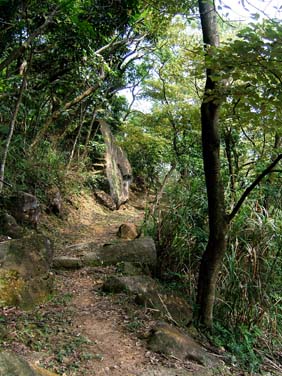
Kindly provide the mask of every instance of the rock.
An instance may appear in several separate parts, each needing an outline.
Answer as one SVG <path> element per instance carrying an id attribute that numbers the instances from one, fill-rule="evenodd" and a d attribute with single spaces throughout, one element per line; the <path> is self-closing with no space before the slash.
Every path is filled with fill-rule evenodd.
<path id="1" fill-rule="evenodd" d="M 22 227 L 18 225 L 15 218 L 7 213 L 2 213 L 0 216 L 0 223 L 1 231 L 3 234 L 15 239 L 19 239 L 20 238 L 24 235 L 24 231 Z"/>
<path id="2" fill-rule="evenodd" d="M 126 261 L 129 262 L 136 263 L 143 266 L 147 266 L 151 268 L 151 269 L 155 268 L 157 260 L 156 248 L 153 239 L 149 237 L 143 237 L 145 238 L 140 238 L 130 241 L 126 241 L 114 244 L 105 245 L 105 246 L 95 249 L 91 252 L 84 254 L 83 261 L 85 265 L 95 266 L 104 265 L 115 265 L 118 263 Z"/>
<path id="3" fill-rule="evenodd" d="M 182 298 L 175 294 L 167 294 L 160 291 L 152 291 L 154 292 L 142 293 L 138 293 L 135 300 L 137 304 L 140 304 L 154 310 L 155 316 L 174 322 L 181 326 L 188 326 L 192 321 L 193 316 L 193 312 L 191 307 L 186 300 Z"/>
<path id="4" fill-rule="evenodd" d="M 162 291 L 163 289 L 161 285 L 155 280 L 147 275 L 140 275 L 122 276 L 112 276 L 107 279 L 102 287 L 103 291 L 114 293 L 126 292 L 135 296 L 136 303 L 152 309 L 155 316 L 168 320 L 183 326 L 187 326 L 192 323 L 193 314 L 191 306 L 182 298 L 174 294 L 167 294 Z"/>
<path id="5" fill-rule="evenodd" d="M 95 193 L 95 195 L 99 203 L 104 206 L 113 211 L 117 209 L 117 206 L 113 199 L 110 195 L 105 192 L 100 190 L 96 190 Z"/>
<path id="6" fill-rule="evenodd" d="M 116 293 L 123 292 L 127 292 L 131 294 L 145 294 L 155 290 L 160 286 L 155 280 L 148 276 L 138 275 L 140 276 L 112 276 L 108 278 L 105 282 L 103 286 L 103 291 Z"/>
<path id="7" fill-rule="evenodd" d="M 34 236 L 25 237 L 19 240 L 12 240 L 0 243 L 0 307 L 7 306 L 17 306 L 26 309 L 30 309 L 47 298 L 52 291 L 53 276 L 50 272 L 50 266 L 52 262 L 53 254 L 50 241 L 42 235 L 32 235 Z"/>
<path id="8" fill-rule="evenodd" d="M 24 192 L 18 192 L 17 194 L 10 197 L 8 201 L 8 208 L 10 212 L 20 224 L 29 224 L 35 227 L 38 225 L 40 216 L 40 206 L 37 199 L 34 195 Z"/>
<path id="9" fill-rule="evenodd" d="M 62 210 L 62 197 L 60 192 L 58 188 L 52 188 L 48 193 L 48 202 L 47 211 L 48 213 L 52 213 L 56 215 L 60 215 Z"/>
<path id="10" fill-rule="evenodd" d="M 122 275 L 132 276 L 139 275 L 143 275 L 147 273 L 140 267 L 140 264 L 128 262 L 122 262 L 117 264 L 117 272 L 122 273 Z"/>
<path id="11" fill-rule="evenodd" d="M 172 356 L 183 361 L 188 360 L 193 361 L 204 366 L 212 367 L 217 366 L 219 362 L 215 357 L 210 354 L 203 348 L 191 337 L 181 331 L 175 327 L 163 322 L 159 322 L 152 330 L 149 338 L 148 345 L 151 350 L 168 356 Z"/>
<path id="12" fill-rule="evenodd" d="M 122 239 L 129 240 L 133 240 L 137 238 L 139 234 L 138 235 L 138 231 L 136 225 L 132 223 L 126 223 L 121 225 L 120 226 L 118 230 L 117 235 L 117 236 L 121 238 Z"/>
<path id="13" fill-rule="evenodd" d="M 26 361 L 22 358 L 17 355 L 7 352 L 0 352 L 0 376 L 58 376 L 54 373 L 48 371 L 36 366 L 32 366 Z"/>
<path id="14" fill-rule="evenodd" d="M 130 164 L 125 153 L 121 147 L 117 145 L 117 144 L 108 124 L 104 121 L 100 119 L 100 126 L 101 132 L 105 141 L 106 147 L 106 173 L 110 186 L 111 197 L 112 197 L 118 209 L 123 204 L 128 200 L 129 196 L 129 187 L 132 180 L 132 169 Z"/>
<path id="15" fill-rule="evenodd" d="M 83 263 L 81 259 L 76 257 L 68 256 L 62 256 L 58 257 L 55 257 L 53 260 L 53 268 L 58 269 L 78 269 L 82 267 L 83 267 Z"/>
<path id="16" fill-rule="evenodd" d="M 96 242 L 86 242 L 82 243 L 74 244 L 66 246 L 67 249 L 70 250 L 75 253 L 80 253 L 92 251 L 96 251 L 99 247 Z"/>

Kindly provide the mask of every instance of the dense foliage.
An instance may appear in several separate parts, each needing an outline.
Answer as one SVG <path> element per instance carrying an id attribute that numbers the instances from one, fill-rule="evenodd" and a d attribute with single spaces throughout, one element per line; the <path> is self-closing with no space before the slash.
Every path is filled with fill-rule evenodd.
<path id="1" fill-rule="evenodd" d="M 274 351 L 268 355 L 274 360 L 278 357 L 281 344 L 281 295 L 279 291 L 281 283 L 281 204 L 280 169 L 278 164 L 258 184 L 252 185 L 281 154 L 281 134 L 279 126 L 281 109 L 280 92 L 281 73 L 278 73 L 281 57 L 279 41 L 281 37 L 280 24 L 274 21 L 269 21 L 259 24 L 252 24 L 225 40 L 211 56 L 205 57 L 200 49 L 197 34 L 186 28 L 186 43 L 177 44 L 174 39 L 169 39 L 176 27 L 175 22 L 166 37 L 168 52 L 154 55 L 154 71 L 151 78 L 145 82 L 143 94 L 154 103 L 151 112 L 142 116 L 133 113 L 130 124 L 134 126 L 126 139 L 135 138 L 141 128 L 146 132 L 142 135 L 150 140 L 152 153 L 143 153 L 144 162 L 137 165 L 139 174 L 145 175 L 148 181 L 160 187 L 159 176 L 163 176 L 169 163 L 176 163 L 176 171 L 171 178 L 158 211 L 152 216 L 148 215 L 146 231 L 155 235 L 159 245 L 160 263 L 160 275 L 178 288 L 184 288 L 194 303 L 196 302 L 197 282 L 200 262 L 208 240 L 208 219 L 204 177 L 202 165 L 199 111 L 199 100 L 203 91 L 203 79 L 202 70 L 205 63 L 219 73 L 212 78 L 217 82 L 222 81 L 218 91 L 211 93 L 221 102 L 220 127 L 222 174 L 225 189 L 227 213 L 237 213 L 229 227 L 227 248 L 218 282 L 218 294 L 215 305 L 215 325 L 214 338 L 217 344 L 226 347 L 236 356 L 236 360 L 247 368 L 258 369 L 265 351 Z M 134 150 L 126 140 L 124 144 L 132 157 L 141 155 L 141 145 Z M 247 199 L 243 205 L 238 206 L 242 197 Z"/>
<path id="2" fill-rule="evenodd" d="M 179 5 L 165 1 L 124 1 L 81 0 L 39 1 L 2 0 L 0 4 L 0 190 L 2 195 L 22 189 L 36 194 L 44 201 L 46 192 L 55 186 L 63 190 L 74 188 L 78 191 L 82 186 L 95 187 L 100 183 L 94 168 L 103 160 L 104 145 L 99 130 L 99 119 L 106 119 L 129 156 L 136 181 L 150 192 L 164 192 L 162 201 L 157 194 L 154 210 L 149 211 L 145 229 L 156 237 L 160 256 L 159 275 L 186 292 L 195 306 L 199 266 L 209 238 L 208 208 L 202 157 L 200 105 L 206 100 L 218 104 L 221 172 L 224 187 L 226 212 L 229 217 L 227 247 L 218 281 L 213 338 L 216 344 L 228 348 L 244 366 L 257 370 L 265 352 L 272 361 L 278 358 L 282 340 L 281 279 L 281 168 L 278 162 L 281 158 L 282 74 L 282 29 L 280 21 L 272 20 L 250 23 L 247 27 L 221 23 L 221 46 L 203 48 L 198 18 L 187 17 L 195 7 L 195 1 L 184 1 Z M 210 71 L 214 89 L 205 94 L 205 70 Z M 130 103 L 117 93 L 127 86 L 134 100 Z M 141 104 L 144 99 L 150 104 L 149 110 L 143 111 Z"/>
<path id="3" fill-rule="evenodd" d="M 133 63 L 145 51 L 149 49 L 154 40 L 169 21 L 170 16 L 157 19 L 161 9 L 136 0 L 115 2 L 95 1 L 64 0 L 51 2 L 23 1 L 2 1 L 0 7 L 0 24 L 1 30 L 0 63 L 1 161 L 1 180 L 5 180 L 16 189 L 25 189 L 28 185 L 30 192 L 45 191 L 46 185 L 54 184 L 52 172 L 62 170 L 55 167 L 58 160 L 69 170 L 75 165 L 92 165 L 97 155 L 92 139 L 99 134 L 97 120 L 106 118 L 115 128 L 119 124 L 122 114 L 127 111 L 126 102 L 117 96 L 117 91 L 125 86 L 132 79 Z M 39 171 L 50 171 L 50 178 L 47 172 L 34 174 L 35 169 Z M 57 183 L 64 181 L 61 175 Z M 46 159 L 41 157 L 46 154 Z"/>

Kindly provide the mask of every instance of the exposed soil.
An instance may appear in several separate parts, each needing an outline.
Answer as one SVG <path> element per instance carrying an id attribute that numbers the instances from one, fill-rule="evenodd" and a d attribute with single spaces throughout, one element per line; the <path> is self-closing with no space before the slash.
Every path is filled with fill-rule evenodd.
<path id="1" fill-rule="evenodd" d="M 134 310 L 130 307 L 126 297 L 122 300 L 118 297 L 105 295 L 100 292 L 100 288 L 105 278 L 116 271 L 114 267 L 85 268 L 77 271 L 70 271 L 57 274 L 58 289 L 62 295 L 68 295 L 72 296 L 67 308 L 72 312 L 71 325 L 75 335 L 83 337 L 87 342 L 84 346 L 84 361 L 80 363 L 79 370 L 66 373 L 72 375 L 138 375 L 150 360 L 146 349 L 142 341 L 137 338 L 135 333 L 128 330 L 127 326 L 131 324 L 131 320 L 135 320 Z M 74 205 L 68 208 L 68 226 L 60 228 L 56 252 L 60 254 L 73 254 L 73 250 L 67 246 L 91 241 L 101 245 L 118 239 L 116 235 L 119 227 L 123 223 L 128 222 L 140 225 L 143 218 L 144 210 L 139 210 L 128 204 L 124 205 L 117 211 L 113 212 L 97 204 L 93 198 L 86 195 L 80 197 Z M 130 318 L 126 311 L 130 312 Z"/>
<path id="2" fill-rule="evenodd" d="M 100 288 L 106 278 L 118 272 L 116 267 L 85 267 L 79 270 L 55 271 L 55 294 L 47 303 L 30 312 L 25 312 L 12 307 L 0 310 L 0 336 L 2 348 L 16 352 L 35 364 L 65 376 L 90 376 L 97 375 L 130 376 L 206 375 L 208 371 L 196 364 L 189 362 L 184 362 L 172 357 L 166 358 L 146 349 L 146 335 L 155 322 L 150 310 L 136 305 L 131 297 L 124 294 L 104 294 Z M 145 197 L 135 196 L 132 201 L 122 207 L 117 211 L 113 212 L 101 206 L 90 195 L 84 194 L 71 200 L 65 209 L 63 219 L 53 216 L 44 216 L 39 231 L 48 235 L 54 242 L 55 255 L 78 255 L 80 251 L 75 251 L 72 245 L 90 242 L 101 244 L 120 241 L 116 234 L 121 223 L 134 223 L 140 226 L 143 220 L 146 204 Z M 232 375 L 244 375 L 233 370 Z"/>
<path id="3" fill-rule="evenodd" d="M 198 368 L 191 363 L 184 364 L 174 359 L 167 359 L 147 350 L 144 335 L 155 324 L 150 312 L 134 303 L 126 294 L 108 295 L 102 293 L 100 288 L 107 277 L 117 271 L 115 267 L 86 267 L 82 269 L 70 271 L 55 271 L 56 290 L 55 295 L 49 302 L 39 307 L 34 312 L 25 312 L 12 308 L 1 311 L 3 319 L 2 335 L 5 339 L 2 346 L 20 354 L 30 361 L 62 375 L 73 376 L 83 375 L 87 376 L 98 375 L 128 376 L 141 375 L 144 370 L 152 370 L 153 374 L 160 365 L 175 368 L 180 367 L 191 370 Z M 100 244 L 118 241 L 117 230 L 122 223 L 134 223 L 141 226 L 146 203 L 143 198 L 135 197 L 134 202 L 135 207 L 130 203 L 113 212 L 102 207 L 91 197 L 85 194 L 78 197 L 69 204 L 63 219 L 50 216 L 44 217 L 39 231 L 45 232 L 53 241 L 56 255 L 74 255 L 70 246 L 91 241 Z"/>

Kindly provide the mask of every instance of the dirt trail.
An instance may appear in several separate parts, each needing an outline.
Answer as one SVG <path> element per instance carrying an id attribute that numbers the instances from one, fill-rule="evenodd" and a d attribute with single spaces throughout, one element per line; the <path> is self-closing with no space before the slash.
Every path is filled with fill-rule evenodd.
<path id="1" fill-rule="evenodd" d="M 113 297 L 101 294 L 100 288 L 105 278 L 114 272 L 115 268 L 107 267 L 101 268 L 85 268 L 81 270 L 61 273 L 57 276 L 61 289 L 73 296 L 69 306 L 72 312 L 72 325 L 77 333 L 87 339 L 90 344 L 87 349 L 88 357 L 77 374 L 92 375 L 111 375 L 115 376 L 138 375 L 149 361 L 147 351 L 142 343 L 135 334 L 126 329 L 126 325 L 130 324 L 130 319 L 121 301 Z M 125 205 L 114 213 L 100 206 L 91 197 L 85 196 L 80 198 L 77 210 L 72 210 L 68 216 L 69 226 L 61 229 L 60 243 L 58 250 L 60 254 L 73 254 L 73 251 L 67 246 L 91 241 L 100 244 L 108 243 L 117 240 L 116 232 L 122 223 L 128 222 L 140 225 L 145 211 L 136 209 L 130 205 Z"/>
<path id="2" fill-rule="evenodd" d="M 102 293 L 101 287 L 105 279 L 116 272 L 116 267 L 87 267 L 77 270 L 55 271 L 56 293 L 52 300 L 31 312 L 24 312 L 14 309 L 3 313 L 7 329 L 6 340 L 2 344 L 4 348 L 14 351 L 34 363 L 65 376 L 90 376 L 99 375 L 126 376 L 143 376 L 192 375 L 196 366 L 190 363 L 181 363 L 175 359 L 167 359 L 147 350 L 145 340 L 140 337 L 150 329 L 155 321 L 146 309 L 136 305 L 131 298 L 124 294 L 111 295 Z M 144 215 L 144 200 L 135 198 L 134 203 L 125 205 L 116 212 L 112 212 L 98 205 L 91 196 L 82 195 L 69 206 L 67 219 L 61 220 L 54 217 L 46 217 L 41 225 L 40 231 L 46 232 L 54 241 L 55 255 L 76 255 L 70 245 L 91 242 L 103 244 L 118 240 L 116 234 L 119 226 L 123 223 L 134 223 L 140 226 Z"/>
<path id="3" fill-rule="evenodd" d="M 168 375 L 168 370 L 158 371 L 160 366 L 177 367 L 191 371 L 195 368 L 193 364 L 181 364 L 175 360 L 168 360 L 148 350 L 144 339 L 139 338 L 141 333 L 148 332 L 155 321 L 145 309 L 134 304 L 131 298 L 124 294 L 108 295 L 101 293 L 102 282 L 110 275 L 116 273 L 116 267 L 89 267 L 78 270 L 63 272 L 57 275 L 58 290 L 63 294 L 73 296 L 67 307 L 71 314 L 70 324 L 73 329 L 73 335 L 80 336 L 88 342 L 83 344 L 84 358 L 79 364 L 79 370 L 69 371 L 65 375 L 84 375 L 141 376 L 145 372 L 151 372 L 150 375 Z M 57 248 L 59 254 L 73 254 L 70 245 L 92 241 L 99 244 L 103 244 L 118 240 L 117 235 L 117 230 L 122 223 L 134 223 L 139 226 L 143 220 L 145 203 L 143 198 L 135 197 L 134 202 L 135 207 L 131 204 L 126 204 L 115 212 L 110 212 L 99 205 L 89 196 L 81 197 L 76 210 L 72 210 L 68 216 L 69 226 L 61 228 L 58 239 Z"/>
<path id="4" fill-rule="evenodd" d="M 88 343 L 83 343 L 84 361 L 79 363 L 79 370 L 67 371 L 65 375 L 83 375 L 87 376 L 98 375 L 128 376 L 139 375 L 146 369 L 151 368 L 152 364 L 158 364 L 161 358 L 147 350 L 144 342 L 138 338 L 138 329 L 147 330 L 153 322 L 142 308 L 134 305 L 126 295 L 113 296 L 102 294 L 100 288 L 105 278 L 116 272 L 114 267 L 97 267 L 95 268 L 84 268 L 79 270 L 58 272 L 56 279 L 59 294 L 72 297 L 68 303 L 66 316 L 71 315 L 70 324 L 74 336 L 80 337 Z M 68 216 L 68 225 L 59 228 L 55 238 L 55 247 L 58 255 L 74 255 L 70 245 L 85 243 L 90 241 L 99 244 L 103 244 L 118 240 L 116 235 L 119 227 L 122 223 L 134 223 L 140 226 L 144 215 L 144 209 L 138 209 L 127 203 L 114 213 L 100 206 L 90 196 L 82 196 L 75 205 L 78 209 L 70 208 Z M 134 203 L 140 207 L 145 206 L 141 199 Z M 72 361 L 66 356 L 63 360 L 68 363 Z M 56 367 L 59 372 L 60 367 Z"/>

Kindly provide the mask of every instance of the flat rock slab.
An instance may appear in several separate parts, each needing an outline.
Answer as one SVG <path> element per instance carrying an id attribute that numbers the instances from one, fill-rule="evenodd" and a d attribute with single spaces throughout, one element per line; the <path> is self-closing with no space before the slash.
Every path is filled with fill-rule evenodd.
<path id="1" fill-rule="evenodd" d="M 66 249 L 71 251 L 75 253 L 77 252 L 78 253 L 89 252 L 94 251 L 100 247 L 94 242 L 85 242 L 83 243 L 73 244 L 66 247 Z"/>
<path id="2" fill-rule="evenodd" d="M 53 263 L 53 268 L 58 269 L 78 269 L 82 267 L 83 267 L 83 263 L 81 259 L 76 257 L 66 256 L 62 256 L 54 258 Z"/>
<path id="3" fill-rule="evenodd" d="M 201 365 L 208 367 L 215 367 L 219 365 L 219 361 L 215 357 L 210 354 L 202 347 L 191 337 L 178 329 L 166 323 L 160 322 L 151 330 L 151 335 L 148 340 L 148 346 L 151 350 L 168 356 L 172 356 L 184 361 L 186 360 L 193 361 Z"/>
<path id="4" fill-rule="evenodd" d="M 84 265 L 94 266 L 109 265 L 115 265 L 121 262 L 129 262 L 136 263 L 140 265 L 147 265 L 152 268 L 156 267 L 157 257 L 155 244 L 152 238 L 148 237 L 140 238 L 131 241 L 127 241 L 121 242 L 114 244 L 105 245 L 96 249 L 94 251 L 84 255 L 83 260 Z"/>
<path id="5" fill-rule="evenodd" d="M 7 352 L 0 352 L 0 376 L 58 376 L 56 374 L 35 366 L 32 366 L 22 358 L 14 354 Z"/>
<path id="6" fill-rule="evenodd" d="M 116 293 L 125 292 L 132 294 L 145 294 L 154 291 L 159 288 L 159 284 L 155 280 L 148 276 L 142 275 L 136 276 L 113 276 L 107 279 L 102 287 L 104 291 Z"/>

